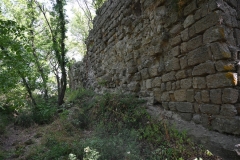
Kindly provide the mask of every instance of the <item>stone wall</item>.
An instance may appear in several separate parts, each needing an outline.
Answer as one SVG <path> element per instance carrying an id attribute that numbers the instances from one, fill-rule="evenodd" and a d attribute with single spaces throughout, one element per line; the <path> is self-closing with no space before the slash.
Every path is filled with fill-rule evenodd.
<path id="1" fill-rule="evenodd" d="M 239 79 L 240 69 L 239 65 L 240 53 L 240 0 L 184 0 L 188 3 L 178 5 L 178 0 L 108 0 L 101 9 L 98 10 L 98 14 L 94 21 L 94 26 L 89 35 L 87 42 L 86 41 L 88 50 L 82 62 L 78 62 L 71 67 L 70 76 L 70 82 L 71 88 L 75 89 L 80 86 L 90 88 L 94 88 L 97 92 L 108 91 L 121 91 L 133 93 L 148 100 L 149 105 L 161 105 L 163 109 L 174 112 L 181 116 L 186 121 L 190 121 L 215 131 L 236 135 L 240 135 L 240 116 Z"/>

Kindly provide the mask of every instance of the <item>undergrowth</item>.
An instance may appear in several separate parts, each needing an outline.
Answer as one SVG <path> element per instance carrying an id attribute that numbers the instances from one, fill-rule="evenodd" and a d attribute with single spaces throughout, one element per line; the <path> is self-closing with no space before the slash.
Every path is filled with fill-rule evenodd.
<path id="1" fill-rule="evenodd" d="M 57 111 L 57 107 L 55 104 L 56 102 L 55 97 L 50 97 L 47 102 L 42 100 L 41 96 L 36 98 L 37 104 L 36 106 L 30 105 L 26 105 L 25 107 L 21 108 L 17 111 L 17 115 L 18 114 L 15 119 L 15 124 L 24 127 L 29 127 L 36 123 L 37 124 L 47 124 L 51 123 L 54 119 L 55 114 L 56 116 Z"/>
<path id="2" fill-rule="evenodd" d="M 188 138 L 187 133 L 178 131 L 163 121 L 160 122 L 152 119 L 146 111 L 144 107 L 145 102 L 131 95 L 117 94 L 113 94 L 107 93 L 100 95 L 95 94 L 91 91 L 81 89 L 68 95 L 66 101 L 73 103 L 72 108 L 64 110 L 59 116 L 60 117 L 56 120 L 45 129 L 45 133 L 41 145 L 31 150 L 26 159 L 33 160 L 49 159 L 54 160 L 54 159 L 89 160 L 142 160 L 140 159 L 149 160 L 174 159 L 179 160 L 187 159 L 195 157 L 199 157 L 211 159 L 211 157 L 206 154 L 204 149 L 195 144 Z"/>

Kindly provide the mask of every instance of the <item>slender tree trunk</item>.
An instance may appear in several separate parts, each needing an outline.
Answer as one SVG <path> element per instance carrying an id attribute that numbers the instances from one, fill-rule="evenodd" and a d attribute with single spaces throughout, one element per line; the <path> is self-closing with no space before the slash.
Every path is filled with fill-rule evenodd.
<path id="1" fill-rule="evenodd" d="M 23 81 L 23 83 L 29 95 L 34 107 L 38 106 L 37 105 L 32 93 L 30 86 L 29 86 L 25 77 L 21 75 L 20 71 L 18 71 L 18 72 L 21 77 Z"/>
<path id="2" fill-rule="evenodd" d="M 63 0 L 57 0 L 58 10 L 59 15 L 60 29 L 61 35 L 60 42 L 60 46 L 61 54 L 59 55 L 60 61 L 59 61 L 62 74 L 61 77 L 61 86 L 60 93 L 58 101 L 58 105 L 62 105 L 64 103 L 64 99 L 67 83 L 67 79 L 66 68 L 66 58 L 65 41 L 64 43 L 66 36 L 65 34 L 66 30 L 65 24 L 66 24 L 64 13 L 64 7 Z"/>
<path id="3" fill-rule="evenodd" d="M 45 75 L 43 69 L 40 64 L 38 57 L 36 53 L 35 41 L 34 30 L 34 26 L 33 26 L 35 19 L 33 7 L 34 0 L 29 1 L 30 5 L 29 4 L 31 11 L 31 20 L 30 29 L 31 27 L 30 33 L 31 41 L 32 51 L 38 71 L 40 74 L 41 78 L 43 82 L 44 98 L 44 99 L 47 103 L 48 97 L 47 80 L 46 81 Z"/>
<path id="4" fill-rule="evenodd" d="M 53 29 L 47 17 L 43 7 L 35 0 L 35 4 L 36 3 L 43 14 L 49 28 L 52 38 L 53 46 L 55 54 L 55 58 L 56 58 L 61 71 L 61 78 L 58 76 L 56 76 L 58 85 L 58 104 L 59 106 L 63 104 L 64 103 L 64 99 L 67 83 L 66 64 L 66 57 L 65 42 L 64 42 L 66 37 L 65 32 L 66 32 L 66 28 L 65 26 L 66 24 L 64 12 L 64 4 L 65 0 L 56 0 L 55 11 L 57 12 L 57 16 L 59 17 L 55 17 L 60 28 L 60 29 L 53 30 Z M 60 36 L 59 34 L 60 32 Z"/>

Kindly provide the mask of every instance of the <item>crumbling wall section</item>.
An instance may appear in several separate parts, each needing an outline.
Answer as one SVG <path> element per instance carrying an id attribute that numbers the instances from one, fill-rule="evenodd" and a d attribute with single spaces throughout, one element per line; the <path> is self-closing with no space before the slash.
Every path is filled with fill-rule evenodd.
<path id="1" fill-rule="evenodd" d="M 159 104 L 165 109 L 177 113 L 185 120 L 200 124 L 207 128 L 220 132 L 236 135 L 240 135 L 240 113 L 239 82 L 240 68 L 239 64 L 240 54 L 240 0 L 146 0 L 108 0 L 101 9 L 98 10 L 98 14 L 94 21 L 94 27 L 91 31 L 87 40 L 87 53 L 82 62 L 77 63 L 71 67 L 71 87 L 75 89 L 80 86 L 94 89 L 98 92 L 120 90 L 126 92 L 134 93 L 140 97 L 147 99 L 150 105 Z"/>

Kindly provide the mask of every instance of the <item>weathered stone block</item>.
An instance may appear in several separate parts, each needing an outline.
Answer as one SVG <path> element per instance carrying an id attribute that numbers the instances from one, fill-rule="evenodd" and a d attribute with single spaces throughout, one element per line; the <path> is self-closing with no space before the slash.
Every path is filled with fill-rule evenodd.
<path id="1" fill-rule="evenodd" d="M 224 103 L 236 103 L 238 99 L 239 95 L 239 93 L 237 89 L 229 88 L 225 88 L 224 90 L 223 88 L 222 101 Z"/>
<path id="2" fill-rule="evenodd" d="M 200 124 L 201 122 L 201 116 L 198 114 L 194 114 L 192 119 L 194 123 L 195 122 L 196 124 Z"/>
<path id="3" fill-rule="evenodd" d="M 198 36 L 192 39 L 187 42 L 187 51 L 190 51 L 199 47 L 203 44 L 203 36 L 201 35 Z"/>
<path id="4" fill-rule="evenodd" d="M 193 15 L 189 15 L 189 17 L 188 15 L 186 19 L 185 19 L 183 24 L 184 28 L 186 28 L 193 24 L 195 22 L 194 17 Z"/>
<path id="5" fill-rule="evenodd" d="M 174 71 L 171 72 L 163 75 L 162 76 L 162 81 L 164 82 L 173 81 L 171 80 L 176 80 L 175 76 L 176 72 Z"/>
<path id="6" fill-rule="evenodd" d="M 221 104 L 222 102 L 222 94 L 221 89 L 214 89 L 210 90 L 210 102 L 216 104 Z"/>
<path id="7" fill-rule="evenodd" d="M 198 48 L 188 53 L 187 57 L 188 61 L 188 65 L 190 66 L 199 64 L 211 59 L 211 55 L 210 50 L 207 46 L 203 46 L 203 47 Z"/>
<path id="8" fill-rule="evenodd" d="M 202 104 L 200 107 L 200 111 L 205 114 L 216 115 L 218 115 L 220 112 L 220 105 L 208 104 Z"/>
<path id="9" fill-rule="evenodd" d="M 170 33 L 171 35 L 175 35 L 179 33 L 183 28 L 182 24 L 180 23 L 176 25 L 175 25 L 170 29 Z"/>
<path id="10" fill-rule="evenodd" d="M 200 20 L 198 19 L 202 18 L 202 9 L 201 8 L 197 10 L 194 15 L 194 20 Z"/>
<path id="11" fill-rule="evenodd" d="M 195 103 L 194 104 L 194 112 L 196 113 L 200 113 L 200 106 L 203 104 Z"/>
<path id="12" fill-rule="evenodd" d="M 133 92 L 138 92 L 140 90 L 140 86 L 139 82 L 131 82 L 131 83 L 127 85 L 128 89 Z"/>
<path id="13" fill-rule="evenodd" d="M 176 88 L 176 83 L 174 81 L 172 84 L 172 90 L 175 90 Z"/>
<path id="14" fill-rule="evenodd" d="M 176 79 L 182 79 L 187 77 L 186 71 L 184 70 L 180 70 L 182 71 L 178 71 L 176 75 Z"/>
<path id="15" fill-rule="evenodd" d="M 207 62 L 200 64 L 199 65 L 194 67 L 192 74 L 193 76 L 197 76 L 202 75 L 211 74 L 215 73 L 215 70 L 214 63 L 210 61 L 207 61 Z"/>
<path id="16" fill-rule="evenodd" d="M 189 35 L 188 31 L 189 33 L 188 28 L 187 28 L 181 32 L 181 37 L 183 42 L 184 40 L 184 42 L 189 40 Z"/>
<path id="17" fill-rule="evenodd" d="M 151 79 L 147 79 L 146 82 L 146 87 L 147 89 L 151 89 L 152 87 L 152 80 Z"/>
<path id="18" fill-rule="evenodd" d="M 182 44 L 181 42 L 180 50 L 181 48 L 181 52 L 182 54 L 187 53 L 188 49 L 187 51 L 187 42 L 183 42 Z"/>
<path id="19" fill-rule="evenodd" d="M 156 77 L 158 74 L 158 66 L 151 66 L 153 67 L 149 68 L 149 73 L 150 77 Z"/>
<path id="20" fill-rule="evenodd" d="M 194 90 L 192 89 L 190 89 L 186 91 L 186 96 L 187 102 L 194 102 Z"/>
<path id="21" fill-rule="evenodd" d="M 195 23 L 194 25 L 196 33 L 199 33 L 219 23 L 219 14 L 221 14 L 217 12 L 213 12 L 209 14 Z"/>
<path id="22" fill-rule="evenodd" d="M 201 89 L 206 88 L 206 82 L 205 77 L 193 77 L 193 88 L 196 88 Z"/>
<path id="23" fill-rule="evenodd" d="M 191 121 L 192 120 L 193 114 L 191 113 L 179 113 L 179 114 L 183 120 L 187 121 Z"/>
<path id="24" fill-rule="evenodd" d="M 169 110 L 169 107 L 168 102 L 162 102 L 162 106 L 165 110 Z"/>
<path id="25" fill-rule="evenodd" d="M 188 57 L 184 56 L 180 58 L 180 63 L 181 69 L 185 69 L 188 65 L 187 62 L 187 58 Z"/>
<path id="26" fill-rule="evenodd" d="M 202 90 L 201 93 L 202 102 L 208 103 L 210 100 L 209 91 L 207 90 Z"/>
<path id="27" fill-rule="evenodd" d="M 154 88 L 153 91 L 153 96 L 155 100 L 156 101 L 160 103 L 161 103 L 161 93 L 162 93 L 160 88 Z"/>
<path id="28" fill-rule="evenodd" d="M 141 86 L 141 90 L 146 90 L 146 81 L 144 80 L 140 82 Z"/>
<path id="29" fill-rule="evenodd" d="M 141 70 L 141 76 L 143 80 L 148 79 L 150 76 L 148 70 L 148 68 L 145 68 Z"/>
<path id="30" fill-rule="evenodd" d="M 237 111 L 235 106 L 230 104 L 223 104 L 221 107 L 220 115 L 226 116 L 233 117 L 237 115 Z"/>
<path id="31" fill-rule="evenodd" d="M 189 27 L 188 31 L 189 30 L 188 34 L 189 33 L 188 35 L 190 36 L 188 37 L 191 38 L 197 35 L 195 27 L 195 24 L 190 27 Z"/>
<path id="32" fill-rule="evenodd" d="M 195 0 L 191 1 L 191 3 L 187 6 L 185 7 L 184 12 L 184 16 L 187 16 L 188 15 L 197 9 L 197 5 L 196 0 Z"/>
<path id="33" fill-rule="evenodd" d="M 230 52 L 226 43 L 221 43 L 217 42 L 212 44 L 211 45 L 211 49 L 213 56 L 213 57 L 215 60 L 226 59 L 230 59 L 231 57 L 231 52 Z"/>
<path id="34" fill-rule="evenodd" d="M 166 86 L 166 90 L 169 91 L 172 89 L 171 86 L 171 82 L 167 82 Z"/>
<path id="35" fill-rule="evenodd" d="M 178 56 L 180 54 L 180 50 L 179 46 L 175 46 L 177 47 L 172 48 L 170 52 L 170 55 L 174 56 Z"/>
<path id="36" fill-rule="evenodd" d="M 222 132 L 234 134 L 240 134 L 240 121 L 239 117 L 229 118 L 224 117 L 220 116 L 216 117 L 216 118 L 212 120 L 212 124 L 213 130 L 218 130 L 216 131 Z"/>
<path id="37" fill-rule="evenodd" d="M 234 77 L 228 77 L 228 73 L 219 73 L 212 75 L 208 75 L 206 79 L 207 79 L 207 84 L 208 88 L 215 88 L 226 87 L 233 86 L 233 81 Z"/>
<path id="38" fill-rule="evenodd" d="M 170 92 L 163 92 L 161 97 L 161 101 L 166 102 L 170 100 L 169 93 Z"/>
<path id="39" fill-rule="evenodd" d="M 189 79 L 182 79 L 181 82 L 181 88 L 184 89 L 188 89 L 192 87 L 192 78 L 187 78 Z"/>
<path id="40" fill-rule="evenodd" d="M 165 68 L 167 72 L 174 70 L 179 70 L 180 68 L 179 59 L 174 57 L 165 62 Z"/>
<path id="41" fill-rule="evenodd" d="M 169 102 L 169 109 L 172 111 L 177 111 L 176 107 L 175 102 Z"/>
<path id="42" fill-rule="evenodd" d="M 229 62 L 228 60 L 220 60 L 215 63 L 216 70 L 221 72 L 222 71 L 235 71 L 236 69 L 236 68 L 233 62 Z"/>
<path id="43" fill-rule="evenodd" d="M 195 96 L 194 97 L 195 101 L 199 103 L 201 103 L 201 92 L 196 92 Z"/>
<path id="44" fill-rule="evenodd" d="M 240 29 L 235 29 L 236 39 L 237 44 L 239 47 L 240 43 Z M 240 11 L 238 11 L 239 13 L 239 20 L 240 18 Z"/>
<path id="45" fill-rule="evenodd" d="M 152 83 L 153 87 L 161 87 L 161 77 L 156 77 L 154 78 Z"/>
<path id="46" fill-rule="evenodd" d="M 225 29 L 223 27 L 215 26 L 211 28 L 208 29 L 208 31 L 207 29 L 203 35 L 203 42 L 206 44 L 217 41 L 224 41 L 226 37 L 225 34 Z"/>
<path id="47" fill-rule="evenodd" d="M 175 46 L 180 44 L 181 42 L 181 35 L 177 35 L 179 36 L 176 36 L 170 40 L 170 42 L 171 46 Z"/>
<path id="48" fill-rule="evenodd" d="M 162 93 L 164 91 L 166 91 L 166 85 L 167 84 L 163 83 L 161 85 L 161 89 Z"/>
<path id="49" fill-rule="evenodd" d="M 127 70 L 129 74 L 133 74 L 137 72 L 138 70 L 139 69 L 135 66 L 133 67 L 129 67 Z"/>
<path id="50" fill-rule="evenodd" d="M 180 112 L 187 113 L 193 113 L 193 107 L 192 103 L 186 102 L 175 102 L 176 109 Z"/>
<path id="51" fill-rule="evenodd" d="M 237 111 L 237 115 L 240 115 L 240 104 L 238 103 L 239 104 L 235 104 L 236 109 Z"/>
<path id="52" fill-rule="evenodd" d="M 181 101 L 179 102 L 183 101 L 186 101 L 187 99 L 186 94 L 186 90 L 185 89 L 182 89 L 174 91 L 174 96 L 176 100 L 177 101 Z"/>
<path id="53" fill-rule="evenodd" d="M 132 79 L 134 81 L 140 81 L 141 79 L 141 74 L 142 73 L 139 72 L 135 73 Z"/>

